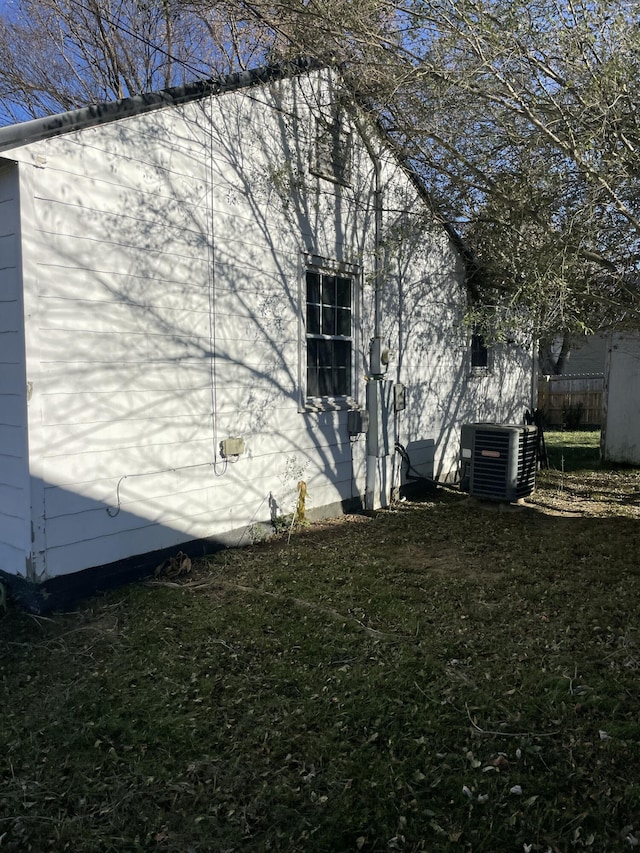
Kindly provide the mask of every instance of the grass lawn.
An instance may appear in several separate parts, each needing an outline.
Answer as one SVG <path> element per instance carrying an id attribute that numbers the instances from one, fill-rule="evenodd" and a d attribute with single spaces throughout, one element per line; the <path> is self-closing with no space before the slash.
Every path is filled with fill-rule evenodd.
<path id="1" fill-rule="evenodd" d="M 189 574 L 124 588 L 81 605 L 77 612 L 44 618 L 9 611 L 1 620 L 0 850 L 21 851 L 291 851 L 454 851 L 462 853 L 634 851 L 640 836 L 640 470 L 600 470 L 596 435 L 547 435 L 553 469 L 539 474 L 537 492 L 521 507 L 481 504 L 448 490 L 426 500 L 401 502 L 386 512 L 309 526 L 293 535 L 194 564 Z"/>
<path id="2" fill-rule="evenodd" d="M 598 468 L 599 462 L 599 451 L 600 431 L 581 430 L 579 431 L 557 431 L 546 434 L 545 439 L 550 464 L 552 468 L 562 471 L 572 471 Z"/>

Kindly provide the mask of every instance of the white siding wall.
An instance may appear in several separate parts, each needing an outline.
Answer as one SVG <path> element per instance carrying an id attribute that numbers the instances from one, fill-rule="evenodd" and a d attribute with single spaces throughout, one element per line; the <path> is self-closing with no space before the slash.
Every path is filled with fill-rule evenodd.
<path id="1" fill-rule="evenodd" d="M 330 101 L 316 74 L 116 122 L 29 146 L 13 154 L 29 164 L 33 222 L 25 248 L 32 265 L 26 278 L 28 377 L 34 388 L 30 406 L 33 471 L 43 483 L 47 576 L 53 576 L 205 537 L 221 537 L 269 520 L 273 510 L 292 511 L 299 479 L 306 480 L 309 511 L 365 493 L 365 441 L 348 439 L 345 411 L 307 412 L 301 404 L 304 345 L 300 306 L 304 251 L 357 265 L 361 270 L 356 398 L 364 406 L 366 353 L 373 331 L 374 165 L 355 136 L 352 188 L 340 187 L 309 174 L 313 118 Z M 396 418 L 392 436 L 412 447 L 433 446 L 437 471 L 449 474 L 456 455 L 460 420 L 522 418 L 521 372 L 514 377 L 499 364 L 493 377 L 468 380 L 467 336 L 460 324 L 463 299 L 461 260 L 438 228 L 398 230 L 402 210 L 425 212 L 404 172 L 387 160 L 383 168 L 385 261 L 384 332 L 398 356 L 388 375 L 408 385 L 408 409 Z M 234 464 L 219 458 L 218 443 L 231 435 L 244 438 L 247 452 Z M 399 481 L 398 457 L 391 454 L 382 466 L 389 483 Z"/>
<path id="2" fill-rule="evenodd" d="M 26 560 L 29 553 L 29 488 L 27 455 L 26 386 L 24 363 L 23 313 L 21 300 L 20 255 L 19 202 L 17 167 L 0 164 L 0 570 L 12 574 L 26 574 Z"/>
<path id="3" fill-rule="evenodd" d="M 403 383 L 407 389 L 407 409 L 395 418 L 398 440 L 408 450 L 412 465 L 423 475 L 446 481 L 455 480 L 458 473 L 460 424 L 481 421 L 504 423 L 523 423 L 525 410 L 532 408 L 531 399 L 532 358 L 530 349 L 513 346 L 495 348 L 491 351 L 489 370 L 472 370 L 470 359 L 470 331 L 463 321 L 466 302 L 463 261 L 443 229 L 424 218 L 423 229 L 415 229 L 415 219 L 407 217 L 405 211 L 420 211 L 422 205 L 415 188 L 398 166 L 388 165 L 386 177 L 390 185 L 385 201 L 384 238 L 387 247 L 384 316 L 385 337 L 396 352 L 396 359 L 389 372 L 389 377 Z"/>
<path id="4" fill-rule="evenodd" d="M 313 209 L 304 207 L 288 175 L 292 163 L 305 170 L 308 154 L 300 124 L 283 111 L 295 108 L 289 83 L 274 87 L 273 98 L 289 97 L 282 110 L 264 107 L 269 91 L 241 92 L 175 110 L 162 111 L 35 144 L 17 154 L 29 163 L 34 225 L 25 252 L 34 263 L 27 283 L 29 378 L 33 385 L 31 434 L 34 472 L 43 481 L 47 560 L 38 565 L 44 576 L 53 576 L 202 537 L 215 537 L 269 519 L 273 506 L 290 511 L 299 478 L 308 481 L 310 511 L 357 494 L 345 412 L 299 413 L 299 274 L 302 250 L 309 249 L 333 258 L 346 256 L 355 226 L 352 200 L 337 199 L 333 185 L 315 195 Z M 248 452 L 235 464 L 221 460 L 217 444 L 228 436 L 243 436 Z"/>
<path id="5" fill-rule="evenodd" d="M 605 394 L 604 423 L 602 433 L 602 448 L 605 461 L 640 466 L 640 334 L 632 332 L 613 333 L 610 340 L 605 372 Z"/>

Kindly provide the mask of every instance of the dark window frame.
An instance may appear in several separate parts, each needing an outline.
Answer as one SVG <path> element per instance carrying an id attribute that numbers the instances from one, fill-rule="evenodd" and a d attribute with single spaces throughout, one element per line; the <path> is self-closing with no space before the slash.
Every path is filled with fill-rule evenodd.
<path id="1" fill-rule="evenodd" d="M 475 369 L 488 369 L 489 365 L 489 350 L 484 341 L 483 337 L 480 333 L 474 332 L 471 337 L 471 367 Z"/>
<path id="2" fill-rule="evenodd" d="M 306 375 L 305 384 L 305 397 L 317 401 L 337 400 L 344 403 L 353 397 L 355 339 L 354 330 L 356 292 L 355 288 L 356 278 L 353 274 L 309 266 L 305 272 L 304 282 Z"/>
<path id="3" fill-rule="evenodd" d="M 470 346 L 470 363 L 471 371 L 477 373 L 481 374 L 490 372 L 492 367 L 491 348 L 487 345 L 483 336 L 479 331 L 474 329 L 471 335 Z"/>

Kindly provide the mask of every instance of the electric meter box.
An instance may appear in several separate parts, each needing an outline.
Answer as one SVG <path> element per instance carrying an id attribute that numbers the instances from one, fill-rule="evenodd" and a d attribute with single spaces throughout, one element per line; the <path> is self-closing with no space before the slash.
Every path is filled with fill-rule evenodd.
<path id="1" fill-rule="evenodd" d="M 221 455 L 225 458 L 238 457 L 244 453 L 245 447 L 244 439 L 234 437 L 230 437 L 220 442 Z"/>

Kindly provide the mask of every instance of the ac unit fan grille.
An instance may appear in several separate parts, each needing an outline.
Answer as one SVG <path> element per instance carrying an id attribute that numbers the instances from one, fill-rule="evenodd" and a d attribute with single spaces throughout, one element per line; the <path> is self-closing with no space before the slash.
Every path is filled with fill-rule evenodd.
<path id="1" fill-rule="evenodd" d="M 474 494 L 480 497 L 492 497 L 504 493 L 507 481 L 509 460 L 509 434 L 505 432 L 501 433 L 481 430 L 476 430 L 475 439 L 473 475 L 473 488 Z"/>
<path id="2" fill-rule="evenodd" d="M 537 439 L 536 432 L 527 431 L 520 434 L 519 439 L 518 467 L 517 471 L 516 494 L 516 498 L 521 498 L 531 494 L 535 487 L 535 476 L 537 464 Z"/>
<path id="3" fill-rule="evenodd" d="M 462 487 L 476 497 L 511 501 L 526 497 L 535 489 L 535 475 L 537 463 L 537 431 L 535 427 L 484 423 L 463 425 L 462 437 L 463 460 L 467 460 Z"/>

